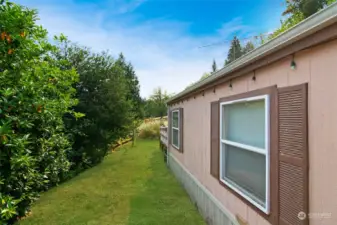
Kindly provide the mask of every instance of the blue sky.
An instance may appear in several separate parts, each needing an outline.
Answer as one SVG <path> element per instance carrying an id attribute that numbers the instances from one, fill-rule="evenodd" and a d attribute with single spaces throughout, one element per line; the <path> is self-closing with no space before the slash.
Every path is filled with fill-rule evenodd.
<path id="1" fill-rule="evenodd" d="M 38 9 L 41 24 L 48 30 L 51 36 L 63 33 L 76 43 L 90 47 L 95 51 L 108 50 L 113 55 L 123 52 L 126 58 L 131 61 L 134 66 L 141 85 L 141 93 L 142 97 L 148 97 L 155 88 L 160 86 L 170 93 L 177 93 L 193 82 L 199 79 L 204 72 L 209 72 L 213 58 L 217 61 L 218 67 L 222 67 L 228 51 L 229 42 L 205 48 L 198 48 L 204 45 L 230 40 L 234 35 L 244 38 L 272 31 L 279 26 L 284 0 L 150 0 L 19 0 L 13 1 L 29 7 Z"/>

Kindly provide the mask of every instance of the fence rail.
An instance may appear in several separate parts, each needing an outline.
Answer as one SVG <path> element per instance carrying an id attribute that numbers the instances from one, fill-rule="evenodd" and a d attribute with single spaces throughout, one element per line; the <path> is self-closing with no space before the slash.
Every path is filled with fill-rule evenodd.
<path id="1" fill-rule="evenodd" d="M 168 154 L 167 156 L 168 149 L 167 151 L 168 145 L 168 128 L 164 126 L 161 126 L 160 129 L 160 148 L 162 151 L 164 155 L 164 160 L 167 164 L 168 163 L 167 158 L 168 160 Z"/>
<path id="2" fill-rule="evenodd" d="M 160 142 L 167 147 L 168 145 L 168 128 L 164 126 L 161 126 L 160 129 Z"/>

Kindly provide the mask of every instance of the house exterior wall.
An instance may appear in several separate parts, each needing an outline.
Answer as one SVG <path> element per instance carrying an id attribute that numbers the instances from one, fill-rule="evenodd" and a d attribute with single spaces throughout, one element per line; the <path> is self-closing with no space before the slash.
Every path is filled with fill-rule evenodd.
<path id="1" fill-rule="evenodd" d="M 204 96 L 199 94 L 171 107 L 172 108 L 180 107 L 184 108 L 184 152 L 180 153 L 169 145 L 169 152 L 233 215 L 238 215 L 250 225 L 268 225 L 267 221 L 242 201 L 219 184 L 218 180 L 211 176 L 210 171 L 210 103 L 224 97 L 275 85 L 279 87 L 291 86 L 308 82 L 308 107 L 309 149 L 309 210 L 311 214 L 310 225 L 337 225 L 337 179 L 335 179 L 337 170 L 337 93 L 337 39 L 303 51 L 298 52 L 293 56 L 297 66 L 296 70 L 291 70 L 290 66 L 292 55 L 255 71 L 256 81 L 252 80 L 253 72 L 232 80 L 232 89 L 228 82 L 216 87 L 215 94 L 212 89 L 205 91 Z M 325 213 L 325 218 L 319 213 Z"/>

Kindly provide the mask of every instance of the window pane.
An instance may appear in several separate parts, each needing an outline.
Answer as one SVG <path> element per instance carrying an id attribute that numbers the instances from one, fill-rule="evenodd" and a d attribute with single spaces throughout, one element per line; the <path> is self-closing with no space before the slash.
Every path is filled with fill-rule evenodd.
<path id="1" fill-rule="evenodd" d="M 223 170 L 223 179 L 227 181 L 255 200 L 263 206 L 264 206 L 266 201 L 265 197 L 266 191 L 266 168 L 266 159 L 265 155 L 253 152 L 232 146 L 223 143 L 223 149 L 224 154 L 222 154 L 224 164 L 222 168 Z"/>
<path id="2" fill-rule="evenodd" d="M 176 145 L 174 146 L 179 147 L 179 139 L 178 141 L 179 135 L 179 131 L 175 129 L 173 129 L 173 134 L 172 141 L 173 145 Z"/>
<path id="3" fill-rule="evenodd" d="M 262 148 L 265 148 L 265 100 L 259 100 L 257 101 L 245 102 L 227 105 L 223 105 L 223 109 L 222 138 L 231 141 Z"/>
<path id="4" fill-rule="evenodd" d="M 178 112 L 173 112 L 172 115 L 172 126 L 176 128 L 178 128 Z"/>

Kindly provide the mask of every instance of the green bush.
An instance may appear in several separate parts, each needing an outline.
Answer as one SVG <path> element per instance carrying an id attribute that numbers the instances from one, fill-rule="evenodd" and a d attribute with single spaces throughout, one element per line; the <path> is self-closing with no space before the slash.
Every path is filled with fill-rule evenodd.
<path id="1" fill-rule="evenodd" d="M 0 1 L 0 154 L 0 224 L 12 224 L 19 218 L 26 214 L 32 202 L 37 199 L 39 193 L 55 185 L 100 162 L 108 152 L 110 145 L 125 137 L 130 136 L 142 117 L 142 100 L 139 95 L 139 83 L 131 64 L 126 62 L 122 53 L 116 61 L 106 53 L 93 53 L 87 48 L 74 45 L 69 42 L 65 36 L 55 37 L 54 45 L 49 43 L 46 30 L 36 24 L 37 12 L 13 3 Z"/>
<path id="2" fill-rule="evenodd" d="M 76 91 L 72 86 L 77 81 L 78 76 L 75 70 L 64 68 L 65 62 L 57 60 L 52 57 L 57 48 L 48 42 L 47 31 L 35 24 L 37 17 L 37 12 L 12 3 L 0 1 L 0 124 L 0 224 L 11 224 L 19 217 L 25 215 L 31 203 L 37 198 L 39 193 L 60 182 L 67 174 L 70 164 L 67 158 L 67 152 L 71 151 L 71 144 L 65 134 L 63 119 L 64 114 L 74 114 L 70 109 L 77 104 L 77 100 L 73 97 Z"/>

